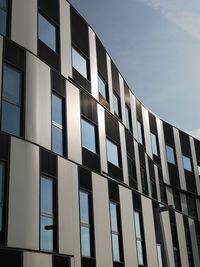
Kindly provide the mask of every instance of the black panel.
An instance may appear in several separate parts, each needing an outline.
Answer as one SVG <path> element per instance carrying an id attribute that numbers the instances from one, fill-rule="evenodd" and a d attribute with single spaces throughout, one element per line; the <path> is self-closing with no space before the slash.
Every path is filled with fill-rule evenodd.
<path id="1" fill-rule="evenodd" d="M 150 177 L 155 180 L 155 174 L 153 161 L 148 157 L 148 161 L 149 169 Z"/>
<path id="2" fill-rule="evenodd" d="M 89 58 L 89 45 L 88 30 L 88 26 L 84 19 L 80 16 L 76 10 L 71 6 L 71 10 L 70 8 L 71 14 L 71 26 L 72 42 L 83 54 Z"/>
<path id="3" fill-rule="evenodd" d="M 196 185 L 195 177 L 193 173 L 186 170 L 185 171 L 185 175 L 187 190 L 195 194 L 197 194 L 197 190 Z"/>
<path id="4" fill-rule="evenodd" d="M 130 106 L 128 107 L 131 108 L 130 101 L 130 89 L 125 81 L 124 82 L 124 86 L 125 100 L 126 105 Z"/>
<path id="5" fill-rule="evenodd" d="M 182 152 L 184 155 L 191 156 L 191 151 L 189 138 L 188 134 L 185 133 L 181 131 L 179 131 L 180 137 L 181 146 Z"/>
<path id="6" fill-rule="evenodd" d="M 9 160 L 10 146 L 10 136 L 3 133 L 0 133 L 0 160 L 4 160 L 7 161 Z"/>
<path id="7" fill-rule="evenodd" d="M 97 57 L 97 64 L 98 70 L 106 82 L 108 83 L 107 68 L 107 62 L 106 55 L 106 51 L 98 37 L 96 35 L 96 41 Z"/>
<path id="8" fill-rule="evenodd" d="M 157 134 L 157 129 L 156 118 L 153 114 L 149 112 L 149 119 L 150 127 L 150 131 Z"/>
<path id="9" fill-rule="evenodd" d="M 163 181 L 163 177 L 162 170 L 161 168 L 158 168 L 158 176 L 160 181 Z"/>
<path id="10" fill-rule="evenodd" d="M 65 98 L 66 96 L 66 83 L 65 78 L 60 75 L 56 72 L 52 70 L 51 71 L 51 75 L 52 89 Z"/>
<path id="11" fill-rule="evenodd" d="M 124 262 L 113 262 L 113 266 L 116 267 L 124 267 L 124 265 L 125 267 Z"/>
<path id="12" fill-rule="evenodd" d="M 59 25 L 59 1 L 51 0 L 45 1 L 47 0 L 38 0 L 38 5 L 40 9 L 50 17 L 53 21 Z"/>
<path id="13" fill-rule="evenodd" d="M 197 160 L 200 161 L 200 141 L 196 139 L 194 139 L 195 148 L 196 152 Z"/>
<path id="14" fill-rule="evenodd" d="M 79 85 L 84 88 L 84 89 L 90 93 L 91 91 L 91 86 L 90 81 L 83 77 L 77 70 L 73 68 L 73 77 L 74 81 L 78 83 L 78 85 Z"/>
<path id="15" fill-rule="evenodd" d="M 81 114 L 88 118 L 90 120 L 96 123 L 96 124 L 98 123 L 97 116 L 97 106 L 96 101 L 95 101 L 90 97 L 83 92 L 81 90 Z"/>
<path id="16" fill-rule="evenodd" d="M 109 199 L 115 202 L 118 202 L 119 204 L 119 191 L 118 184 L 116 182 L 109 180 L 108 181 L 109 197 Z"/>
<path id="17" fill-rule="evenodd" d="M 133 204 L 134 210 L 142 211 L 141 198 L 140 194 L 136 192 L 133 192 Z"/>
<path id="18" fill-rule="evenodd" d="M 96 262 L 95 258 L 88 258 L 82 257 L 81 262 L 81 267 L 95 267 L 96 266 Z"/>
<path id="19" fill-rule="evenodd" d="M 159 165 L 161 165 L 161 161 L 159 156 L 158 158 L 158 156 L 153 154 L 153 161 Z"/>
<path id="20" fill-rule="evenodd" d="M 26 66 L 25 57 L 25 50 L 13 42 L 6 39 L 4 39 L 4 60 L 9 63 L 22 70 L 25 70 L 25 64 Z"/>
<path id="21" fill-rule="evenodd" d="M 136 100 L 136 109 L 137 119 L 141 122 L 143 122 L 142 114 L 142 110 L 140 101 L 138 100 Z"/>
<path id="22" fill-rule="evenodd" d="M 113 62 L 111 60 L 111 66 L 112 76 L 113 88 L 114 90 L 118 95 L 120 98 L 120 94 L 119 81 L 119 74 L 118 70 Z"/>
<path id="23" fill-rule="evenodd" d="M 169 163 L 168 162 L 169 176 L 170 180 L 170 184 L 177 187 L 180 187 L 179 175 L 178 168 L 176 165 Z"/>
<path id="24" fill-rule="evenodd" d="M 83 164 L 85 166 L 86 166 L 92 170 L 97 171 L 95 172 L 100 172 L 100 157 L 99 155 L 94 153 L 87 149 L 86 150 L 83 146 L 82 150 Z"/>
<path id="25" fill-rule="evenodd" d="M 101 94 L 99 94 L 99 103 L 107 109 L 109 110 L 110 109 L 110 105 L 108 101 L 103 97 L 102 98 Z"/>
<path id="26" fill-rule="evenodd" d="M 142 167 L 145 167 L 146 169 L 145 158 L 145 154 L 143 148 L 140 146 L 138 146 L 139 150 L 139 154 L 140 164 L 144 166 Z"/>
<path id="27" fill-rule="evenodd" d="M 106 133 L 106 135 L 115 141 L 119 144 L 120 144 L 119 128 L 118 121 L 113 115 L 106 111 L 105 114 Z"/>
<path id="28" fill-rule="evenodd" d="M 168 144 L 172 146 L 175 146 L 174 137 L 173 131 L 173 127 L 167 123 L 165 122 L 163 122 L 163 127 L 165 140 L 166 144 Z"/>
<path id="29" fill-rule="evenodd" d="M 126 145 L 127 152 L 131 158 L 135 158 L 134 149 L 134 140 L 131 134 L 128 129 L 125 128 Z"/>
<path id="30" fill-rule="evenodd" d="M 123 173 L 122 169 L 117 167 L 111 163 L 109 161 L 108 164 L 108 173 L 112 176 L 114 176 L 112 177 L 121 181 L 123 181 Z"/>
<path id="31" fill-rule="evenodd" d="M 48 175 L 52 176 L 56 178 L 57 176 L 57 156 L 52 153 L 44 149 L 40 148 L 40 171 L 45 174 Z"/>
<path id="32" fill-rule="evenodd" d="M 85 189 L 91 191 L 92 191 L 92 183 L 91 172 L 88 170 L 80 166 L 79 165 L 78 171 L 79 169 L 79 184 L 80 188 Z"/>
<path id="33" fill-rule="evenodd" d="M 41 59 L 46 63 L 55 69 L 59 72 L 60 72 L 60 58 L 59 54 L 56 53 L 45 44 L 42 41 L 38 40 L 38 54 Z"/>
<path id="34" fill-rule="evenodd" d="M 61 256 L 53 255 L 53 267 L 71 267 L 70 258 L 71 257 L 67 257 Z"/>
<path id="35" fill-rule="evenodd" d="M 22 251 L 11 250 L 7 249 L 0 249 L 0 263 L 1 267 L 14 267 L 12 266 L 18 267 L 22 267 L 23 265 L 23 256 Z"/>

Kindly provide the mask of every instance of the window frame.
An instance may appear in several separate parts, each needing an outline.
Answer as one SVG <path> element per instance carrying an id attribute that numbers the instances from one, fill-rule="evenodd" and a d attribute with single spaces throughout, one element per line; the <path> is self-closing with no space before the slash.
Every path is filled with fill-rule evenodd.
<path id="1" fill-rule="evenodd" d="M 193 166 L 191 157 L 189 157 L 183 154 L 182 157 L 183 166 L 184 170 L 185 170 L 189 172 L 193 172 Z M 190 168 L 188 169 L 186 165 L 188 163 L 185 163 L 185 159 L 186 160 L 189 162 Z"/>
<path id="2" fill-rule="evenodd" d="M 113 106 L 114 115 L 118 117 L 119 118 L 121 118 L 121 111 L 120 98 L 116 92 L 117 91 L 113 90 Z M 118 114 L 115 110 L 115 102 L 117 104 Z M 117 101 L 118 102 L 114 101 L 114 100 L 115 98 Z"/>
<path id="3" fill-rule="evenodd" d="M 120 146 L 112 140 L 110 138 L 106 137 L 106 146 L 107 162 L 108 162 L 118 168 L 121 168 L 121 164 L 120 151 Z M 109 161 L 108 145 L 108 142 L 115 146 L 117 149 L 117 159 L 118 165 L 117 165 L 113 162 Z"/>
<path id="4" fill-rule="evenodd" d="M 135 233 L 136 241 L 137 257 L 137 261 L 139 266 L 144 266 L 145 264 L 145 260 L 144 253 L 143 248 L 144 250 L 144 242 L 142 234 L 141 221 L 141 212 L 137 211 L 139 210 L 134 210 L 134 219 Z M 139 261 L 139 256 L 138 241 L 141 245 L 142 253 L 142 262 Z M 136 227 L 136 214 L 137 214 L 139 219 L 138 223 L 139 221 L 139 226 L 140 236 L 138 235 Z"/>
<path id="5" fill-rule="evenodd" d="M 132 122 L 131 111 L 130 107 L 126 104 L 125 105 L 125 110 L 126 124 L 126 128 L 130 131 L 132 132 Z"/>
<path id="6" fill-rule="evenodd" d="M 145 146 L 145 141 L 144 132 L 144 128 L 143 123 L 139 120 L 137 120 L 137 125 L 138 139 L 138 143 L 144 146 Z"/>
<path id="7" fill-rule="evenodd" d="M 0 222 L 0 245 L 5 245 L 6 233 L 6 222 L 7 202 L 7 189 L 8 185 L 7 168 L 7 163 L 5 161 L 1 160 L 0 161 L 0 165 L 4 166 L 3 167 L 3 171 L 2 186 L 2 190 L 1 195 L 2 193 L 2 199 L 0 199 L 0 206 L 2 209 L 2 220 Z"/>
<path id="8" fill-rule="evenodd" d="M 108 88 L 108 84 L 104 79 L 100 73 L 98 71 L 98 89 L 99 97 L 104 99 L 105 100 L 109 103 L 109 95 Z M 105 86 L 105 97 L 102 95 L 99 89 L 99 80 L 101 80 L 101 81 Z"/>
<path id="9" fill-rule="evenodd" d="M 97 125 L 95 123 L 88 119 L 84 116 L 82 114 L 81 119 L 81 144 L 82 148 L 86 149 L 91 152 L 95 154 L 98 154 L 99 150 L 98 152 L 98 140 Z M 94 150 L 89 148 L 83 144 L 83 126 L 82 121 L 86 122 L 88 125 L 92 126 L 94 131 L 93 130 L 94 134 L 94 140 L 95 148 Z"/>
<path id="10" fill-rule="evenodd" d="M 159 148 L 158 135 L 152 132 L 150 132 L 151 140 L 151 142 L 152 154 L 158 157 L 159 157 Z"/>
<path id="11" fill-rule="evenodd" d="M 168 163 L 170 163 L 174 165 L 176 165 L 177 161 L 176 163 L 176 153 L 175 148 L 167 144 L 165 144 L 166 158 Z M 170 151 L 174 152 L 173 153 L 173 161 L 169 160 L 168 153 L 168 149 L 169 147 Z"/>
<path id="12" fill-rule="evenodd" d="M 9 0 L 7 0 L 6 3 L 6 8 L 1 8 L 0 6 L 0 10 L 4 13 L 5 13 L 6 19 L 5 23 L 6 23 L 5 35 L 4 33 L 0 33 L 1 34 L 4 36 L 8 36 L 8 35 L 10 31 L 9 27 L 10 28 L 9 22 L 10 14 L 9 15 L 10 11 L 10 4 Z"/>
<path id="13" fill-rule="evenodd" d="M 74 69 L 85 79 L 89 81 L 90 81 L 90 77 L 89 62 L 88 58 L 74 45 L 72 44 L 71 48 L 71 52 L 72 68 Z M 82 74 L 74 65 L 73 55 L 73 51 L 75 51 L 83 60 L 84 58 L 85 64 L 86 65 L 85 68 L 86 68 L 85 71 L 86 77 L 83 72 Z"/>

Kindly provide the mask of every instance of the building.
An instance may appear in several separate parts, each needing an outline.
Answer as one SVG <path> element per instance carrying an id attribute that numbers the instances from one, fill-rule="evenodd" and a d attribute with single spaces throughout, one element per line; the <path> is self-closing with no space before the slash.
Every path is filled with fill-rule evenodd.
<path id="1" fill-rule="evenodd" d="M 132 267 L 140 266 L 157 267 L 200 267 L 200 261 L 200 141 L 161 120 L 149 110 L 135 97 L 93 30 L 66 0 L 0 0 L 0 78 L 1 82 L 0 143 L 0 267 L 7 267 Z"/>

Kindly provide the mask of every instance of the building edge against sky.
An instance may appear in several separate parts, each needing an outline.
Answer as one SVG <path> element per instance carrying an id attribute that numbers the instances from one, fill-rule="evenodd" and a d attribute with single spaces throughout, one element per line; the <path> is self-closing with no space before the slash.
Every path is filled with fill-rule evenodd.
<path id="1" fill-rule="evenodd" d="M 146 266 L 151 267 L 200 266 L 200 179 L 200 141 L 161 120 L 143 106 L 131 91 L 95 33 L 87 23 L 67 1 L 41 0 L 37 1 L 25 0 L 0 0 L 0 77 L 1 83 L 0 148 L 0 261 L 3 267 L 10 267 L 14 265 L 18 267 L 81 267 L 117 267 Z"/>

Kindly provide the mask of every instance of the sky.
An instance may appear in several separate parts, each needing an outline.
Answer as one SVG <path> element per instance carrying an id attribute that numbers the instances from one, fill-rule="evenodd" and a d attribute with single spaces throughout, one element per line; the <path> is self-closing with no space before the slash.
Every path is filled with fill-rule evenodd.
<path id="1" fill-rule="evenodd" d="M 200 0 L 92 0 L 70 0 L 69 2 L 75 7 L 91 26 L 98 36 L 109 54 L 114 61 L 122 75 L 134 93 L 145 106 L 154 112 L 157 116 L 184 131 L 200 139 L 200 48 Z"/>

